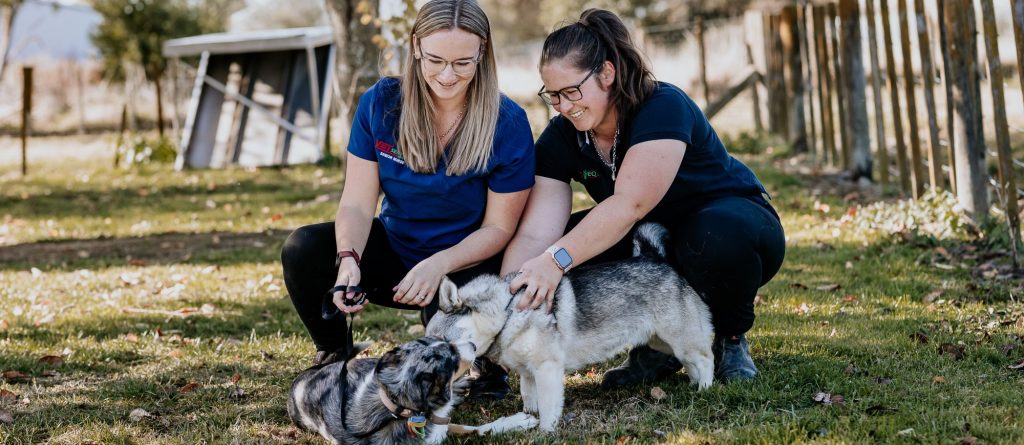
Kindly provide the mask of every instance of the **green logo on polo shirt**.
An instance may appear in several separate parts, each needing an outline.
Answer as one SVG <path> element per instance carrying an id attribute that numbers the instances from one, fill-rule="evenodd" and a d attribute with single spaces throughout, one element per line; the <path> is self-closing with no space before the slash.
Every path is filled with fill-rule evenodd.
<path id="1" fill-rule="evenodd" d="M 598 171 L 589 169 L 585 169 L 581 172 L 582 180 L 586 180 L 592 178 L 598 178 L 599 176 Z"/>

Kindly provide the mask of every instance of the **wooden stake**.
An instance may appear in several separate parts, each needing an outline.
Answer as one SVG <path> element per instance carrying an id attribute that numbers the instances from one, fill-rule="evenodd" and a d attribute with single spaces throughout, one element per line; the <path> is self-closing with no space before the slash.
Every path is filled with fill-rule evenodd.
<path id="1" fill-rule="evenodd" d="M 751 91 L 753 103 L 753 116 L 756 132 L 759 133 L 765 131 L 762 123 L 761 111 L 760 96 L 758 89 L 758 82 L 754 82 L 751 86 Z M 749 42 L 746 45 L 747 58 L 749 65 L 753 68 L 755 72 L 758 71 L 753 59 L 751 48 Z"/>
<path id="2" fill-rule="evenodd" d="M 1020 232 L 1020 224 L 1017 201 L 1018 198 L 1008 128 L 1002 69 L 999 56 L 998 37 L 995 24 L 996 20 L 992 0 L 981 0 L 984 32 L 994 112 L 994 120 L 997 143 L 1000 197 L 1005 201 L 1004 207 L 1010 229 L 1010 235 L 1013 246 L 1013 262 L 1015 269 L 1019 263 L 1017 253 L 1017 242 Z"/>
<path id="3" fill-rule="evenodd" d="M 940 40 L 940 46 L 943 63 L 943 81 L 946 98 L 946 130 L 948 135 L 947 140 L 947 164 L 949 168 L 948 177 L 950 189 L 954 194 L 958 193 L 958 188 L 956 183 L 955 140 L 953 136 L 954 128 L 954 104 L 950 65 L 952 60 L 949 51 L 948 32 L 946 22 L 943 18 L 944 16 L 944 2 L 940 0 L 937 5 L 939 20 L 938 20 Z"/>
<path id="4" fill-rule="evenodd" d="M 21 142 L 22 166 L 21 171 L 23 177 L 27 175 L 27 148 L 29 132 L 30 133 L 33 85 L 33 67 L 29 66 L 23 66 L 22 121 L 21 130 L 20 134 Z"/>
<path id="5" fill-rule="evenodd" d="M 910 45 L 908 16 L 906 0 L 898 0 L 897 6 L 901 41 L 904 83 L 904 94 L 906 98 L 907 119 L 911 153 L 911 172 L 913 176 L 913 198 L 920 198 L 924 192 L 924 172 L 917 121 L 916 99 L 911 49 Z"/>
<path id="6" fill-rule="evenodd" d="M 840 45 L 839 31 L 836 25 L 838 15 L 836 5 L 830 2 L 827 6 L 826 26 L 830 32 L 832 64 L 834 73 L 835 87 L 838 115 L 838 123 L 842 160 L 841 165 L 844 170 L 849 170 L 852 157 L 852 151 L 849 130 L 850 121 L 847 112 L 847 95 L 845 79 L 848 75 L 844 71 L 848 68 L 841 62 L 846 41 L 842 40 Z"/>
<path id="7" fill-rule="evenodd" d="M 957 195 L 960 206 L 977 219 L 986 220 L 989 209 L 987 187 L 987 173 L 984 166 L 985 148 L 980 109 L 978 102 L 979 97 L 975 92 L 975 84 L 978 80 L 977 67 L 976 28 L 972 0 L 945 0 L 944 18 L 948 29 L 951 79 L 955 111 L 955 127 L 957 176 L 956 181 L 958 189 Z"/>
<path id="8" fill-rule="evenodd" d="M 886 67 L 890 97 L 890 101 L 893 111 L 894 136 L 896 140 L 897 164 L 899 170 L 901 190 L 905 193 L 911 192 L 911 181 L 905 143 L 903 137 L 904 132 L 902 122 L 902 116 L 898 88 L 898 81 L 893 50 L 890 15 L 889 16 L 888 0 L 880 0 L 880 9 L 882 21 L 884 47 L 886 51 Z"/>
<path id="9" fill-rule="evenodd" d="M 1021 84 L 1021 90 L 1024 94 L 1024 0 L 1012 0 L 1012 13 L 1016 46 L 1017 61 L 1018 67 L 1018 77 Z"/>
<path id="10" fill-rule="evenodd" d="M 809 29 L 807 22 L 807 0 L 802 0 L 800 4 L 796 7 L 797 13 L 798 32 L 801 37 L 800 44 L 802 64 L 806 69 L 804 73 L 804 88 L 806 98 L 807 110 L 807 122 L 809 125 L 809 133 L 807 139 L 809 151 L 816 166 L 819 158 L 817 139 L 817 134 L 815 121 L 813 73 L 810 56 L 811 52 L 808 35 Z"/>
<path id="11" fill-rule="evenodd" d="M 797 6 L 791 5 L 783 8 L 780 20 L 780 35 L 783 49 L 786 83 L 789 103 L 787 120 L 789 124 L 789 143 L 795 153 L 804 153 L 808 151 L 806 121 L 804 111 L 804 91 L 803 68 L 801 61 L 801 38 L 798 25 Z"/>
<path id="12" fill-rule="evenodd" d="M 826 155 L 827 161 L 832 165 L 836 164 L 837 151 L 835 145 L 835 140 L 833 124 L 833 112 L 831 94 L 831 74 L 826 61 L 830 60 L 826 42 L 826 28 L 824 24 L 825 6 L 812 7 L 816 50 L 816 59 L 818 68 L 819 84 L 818 92 L 822 126 L 823 150 Z"/>
<path id="13" fill-rule="evenodd" d="M 931 55 L 931 46 L 923 0 L 915 0 L 916 23 L 921 61 L 921 71 L 929 130 L 929 181 L 932 188 L 936 191 L 944 187 L 945 183 L 942 172 L 942 158 L 934 92 L 934 68 Z"/>
<path id="14" fill-rule="evenodd" d="M 884 187 L 889 184 L 889 161 L 884 120 L 884 115 L 882 77 L 878 56 L 878 43 L 876 31 L 876 17 L 874 5 L 875 0 L 865 0 L 868 36 L 869 55 L 872 83 L 876 137 L 876 152 L 880 184 Z"/>
<path id="15" fill-rule="evenodd" d="M 858 0 L 840 0 L 838 7 L 843 43 L 842 65 L 845 69 L 844 77 L 845 83 L 841 89 L 847 90 L 847 108 L 850 126 L 848 133 L 850 145 L 851 162 L 848 169 L 852 179 L 866 178 L 872 180 L 872 162 L 866 100 L 866 81 L 864 72 L 860 16 Z"/>

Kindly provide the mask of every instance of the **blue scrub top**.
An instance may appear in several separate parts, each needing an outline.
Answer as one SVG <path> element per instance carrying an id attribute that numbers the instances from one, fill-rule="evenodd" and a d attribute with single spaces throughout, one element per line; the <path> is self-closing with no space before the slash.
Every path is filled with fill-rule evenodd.
<path id="1" fill-rule="evenodd" d="M 502 95 L 491 157 L 485 170 L 450 176 L 446 174 L 446 166 L 443 162 L 433 174 L 416 173 L 406 166 L 397 147 L 397 139 L 401 100 L 401 88 L 398 78 L 384 78 L 369 89 L 360 98 L 348 146 L 348 153 L 378 163 L 380 183 L 384 196 L 379 218 L 386 229 L 390 244 L 409 269 L 423 259 L 459 243 L 482 224 L 488 189 L 497 193 L 517 192 L 530 188 L 534 184 L 535 157 L 532 133 L 524 110 L 514 102 Z"/>

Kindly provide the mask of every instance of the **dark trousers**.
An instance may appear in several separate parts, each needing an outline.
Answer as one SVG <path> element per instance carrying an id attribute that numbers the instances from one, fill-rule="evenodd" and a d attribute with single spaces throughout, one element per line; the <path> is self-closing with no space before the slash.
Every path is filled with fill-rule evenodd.
<path id="1" fill-rule="evenodd" d="M 333 351 L 345 346 L 346 317 L 340 316 L 325 321 L 321 316 L 321 306 L 324 295 L 334 286 L 337 278 L 337 269 L 334 264 L 337 249 L 333 221 L 300 227 L 289 236 L 283 245 L 281 254 L 284 282 L 296 310 L 318 350 Z M 424 325 L 437 310 L 437 295 L 426 308 L 395 303 L 392 290 L 404 277 L 409 270 L 391 247 L 383 224 L 375 218 L 372 224 L 366 247 L 362 253 L 360 266 L 361 278 L 359 285 L 368 291 L 367 298 L 372 303 L 388 307 L 421 311 L 421 319 Z M 498 274 L 500 270 L 501 253 L 473 267 L 449 274 L 449 278 L 459 286 L 484 273 Z"/>
<path id="2" fill-rule="evenodd" d="M 702 297 L 709 306 L 717 336 L 729 336 L 743 334 L 751 328 L 754 322 L 754 299 L 759 288 L 770 280 L 780 268 L 785 254 L 785 237 L 778 215 L 768 202 L 759 196 L 749 197 L 726 197 L 707 202 L 688 213 L 656 221 L 666 226 L 671 235 L 668 259 Z M 632 243 L 635 227 L 626 238 L 583 265 L 632 257 Z M 589 210 L 573 213 L 568 224 L 567 232 L 582 220 Z"/>

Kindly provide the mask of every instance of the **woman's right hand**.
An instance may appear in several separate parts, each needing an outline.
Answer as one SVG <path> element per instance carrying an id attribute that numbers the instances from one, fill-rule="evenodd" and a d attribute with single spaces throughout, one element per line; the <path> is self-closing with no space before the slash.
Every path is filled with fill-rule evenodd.
<path id="1" fill-rule="evenodd" d="M 343 285 L 348 286 L 354 286 L 359 284 L 361 277 L 360 268 L 352 258 L 343 258 L 339 268 L 335 286 Z M 357 298 L 357 294 L 353 292 L 335 292 L 333 298 L 333 302 L 339 309 L 343 313 L 347 314 L 356 313 L 362 310 L 365 304 L 365 300 L 362 304 L 352 306 L 344 304 L 344 299 L 353 299 Z"/>

